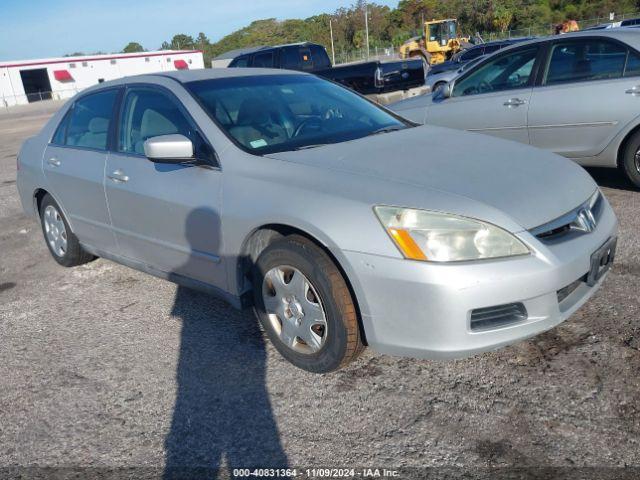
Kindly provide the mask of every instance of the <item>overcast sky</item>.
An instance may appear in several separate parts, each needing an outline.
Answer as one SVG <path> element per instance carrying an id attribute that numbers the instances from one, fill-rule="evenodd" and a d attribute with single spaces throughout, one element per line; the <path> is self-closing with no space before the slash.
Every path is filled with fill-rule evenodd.
<path id="1" fill-rule="evenodd" d="M 332 12 L 339 7 L 348 6 L 353 2 L 349 0 L 118 0 L 105 1 L 90 0 L 0 0 L 0 60 L 17 60 L 58 56 L 73 52 L 120 51 L 130 41 L 140 42 L 147 50 L 158 49 L 164 40 L 170 40 L 174 34 L 184 33 L 196 36 L 201 30 L 213 41 L 258 19 L 275 17 L 279 19 L 294 18 L 305 18 L 319 13 Z M 375 2 L 395 7 L 398 0 L 378 0 Z"/>

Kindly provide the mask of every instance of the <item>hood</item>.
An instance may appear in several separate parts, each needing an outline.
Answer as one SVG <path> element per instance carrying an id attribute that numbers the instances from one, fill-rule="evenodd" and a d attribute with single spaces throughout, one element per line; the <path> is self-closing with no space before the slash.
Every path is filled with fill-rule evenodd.
<path id="1" fill-rule="evenodd" d="M 568 159 L 525 145 L 488 136 L 432 126 L 422 126 L 306 150 L 274 153 L 266 156 L 276 159 L 349 173 L 412 186 L 433 194 L 440 192 L 465 198 L 500 211 L 511 218 L 524 229 L 531 229 L 563 215 L 587 200 L 598 187 L 585 170 Z M 403 188 L 398 188 L 397 205 L 406 205 L 402 196 Z M 430 205 L 411 205 L 420 208 L 430 209 Z"/>
<path id="2" fill-rule="evenodd" d="M 433 103 L 431 93 L 426 93 L 428 94 L 418 95 L 401 100 L 397 102 L 391 103 L 385 107 L 401 115 L 407 110 L 418 109 L 424 109 L 429 106 Z"/>

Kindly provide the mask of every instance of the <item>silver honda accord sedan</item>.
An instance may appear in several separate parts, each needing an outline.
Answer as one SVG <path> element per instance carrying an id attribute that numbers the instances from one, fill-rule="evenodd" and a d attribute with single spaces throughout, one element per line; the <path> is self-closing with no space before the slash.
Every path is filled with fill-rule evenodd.
<path id="1" fill-rule="evenodd" d="M 617 168 L 636 186 L 640 188 L 640 30 L 633 28 L 578 32 L 519 43 L 487 57 L 468 68 L 433 95 L 414 97 L 389 105 L 390 109 L 416 122 L 482 133 L 520 142 L 551 151 L 571 159 L 580 165 Z"/>
<path id="2" fill-rule="evenodd" d="M 496 348 L 536 335 L 566 320 L 598 289 L 615 256 L 617 221 L 605 197 L 582 168 L 560 156 L 486 136 L 412 124 L 340 86 L 307 74 L 274 70 L 223 69 L 139 76 L 108 82 L 84 91 L 62 108 L 38 135 L 25 141 L 18 158 L 18 188 L 25 211 L 40 220 L 46 243 L 58 264 L 71 268 L 100 256 L 183 285 L 217 294 L 239 308 L 252 307 L 277 350 L 296 366 L 315 372 L 328 372 L 348 364 L 367 346 L 383 353 L 438 359 L 457 358 Z"/>

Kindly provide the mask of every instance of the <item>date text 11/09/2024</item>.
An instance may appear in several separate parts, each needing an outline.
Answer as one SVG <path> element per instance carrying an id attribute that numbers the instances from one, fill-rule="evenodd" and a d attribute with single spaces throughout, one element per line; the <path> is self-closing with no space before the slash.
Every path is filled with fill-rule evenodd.
<path id="1" fill-rule="evenodd" d="M 266 477 L 281 478 L 288 477 L 292 478 L 302 476 L 310 478 L 391 478 L 400 476 L 397 470 L 381 468 L 364 468 L 360 469 L 350 468 L 318 468 L 296 469 L 275 469 L 271 468 L 259 469 L 233 469 L 233 478 L 248 478 L 255 477 L 262 478 Z"/>

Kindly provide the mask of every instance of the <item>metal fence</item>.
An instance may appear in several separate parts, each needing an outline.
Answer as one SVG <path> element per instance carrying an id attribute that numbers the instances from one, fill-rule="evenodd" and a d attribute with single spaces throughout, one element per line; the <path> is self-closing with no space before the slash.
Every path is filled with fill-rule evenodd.
<path id="1" fill-rule="evenodd" d="M 503 32 L 485 32 L 479 34 L 485 42 L 511 38 L 554 35 L 556 24 L 552 24 L 538 25 L 525 28 L 507 30 Z M 596 17 L 588 19 L 577 20 L 578 25 L 581 30 L 598 25 L 615 22 L 619 22 L 626 19 L 640 17 L 640 12 L 631 12 L 629 13 L 617 14 L 613 16 L 613 20 L 610 16 L 602 17 Z"/>
<path id="2" fill-rule="evenodd" d="M 25 105 L 53 100 L 62 100 L 70 98 L 83 89 L 75 87 L 62 90 L 52 91 L 41 91 L 18 95 L 4 95 L 0 96 L 0 108 L 5 110 L 16 106 Z"/>
<path id="3" fill-rule="evenodd" d="M 364 60 L 381 60 L 399 58 L 399 45 L 397 46 L 391 44 L 387 46 L 371 46 L 369 49 L 369 57 L 365 48 L 347 51 L 335 49 L 335 65 L 345 64 L 363 61 Z M 327 52 L 331 55 L 331 51 Z"/>

